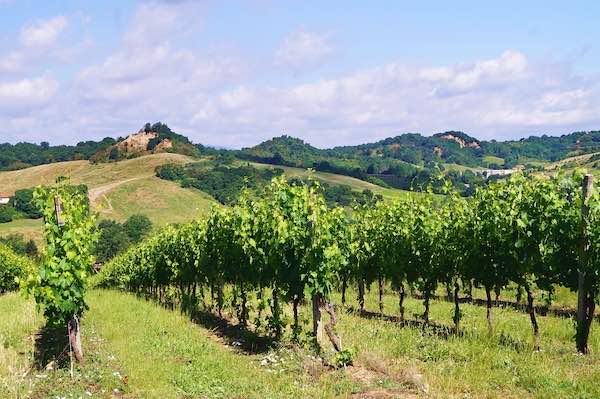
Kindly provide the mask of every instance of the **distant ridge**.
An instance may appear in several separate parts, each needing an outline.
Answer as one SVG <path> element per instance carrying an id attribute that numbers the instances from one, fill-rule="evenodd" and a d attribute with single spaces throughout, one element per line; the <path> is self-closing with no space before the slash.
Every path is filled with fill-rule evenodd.
<path id="1" fill-rule="evenodd" d="M 241 159 L 286 166 L 309 167 L 324 171 L 348 175 L 379 183 L 377 176 L 388 174 L 408 174 L 424 168 L 429 169 L 435 164 L 458 165 L 465 168 L 483 168 L 500 169 L 533 162 L 555 162 L 568 157 L 600 151 L 600 131 L 576 132 L 559 136 L 535 136 L 509 141 L 480 140 L 461 131 L 449 131 L 437 133 L 431 136 L 424 136 L 418 133 L 406 133 L 374 142 L 350 146 L 339 146 L 327 149 L 319 149 L 300 139 L 286 135 L 270 139 L 255 146 L 238 150 L 223 148 L 214 148 L 192 143 L 187 137 L 174 132 L 164 123 L 158 122 L 153 124 L 148 123 L 139 131 L 125 138 L 114 139 L 108 137 L 98 142 L 92 141 L 81 142 L 74 146 L 24 143 L 12 144 L 0 144 L 0 170 L 12 170 L 37 165 L 62 161 L 86 159 L 95 162 L 108 162 L 161 152 L 171 152 L 191 156 L 206 154 L 214 155 L 227 153 Z"/>

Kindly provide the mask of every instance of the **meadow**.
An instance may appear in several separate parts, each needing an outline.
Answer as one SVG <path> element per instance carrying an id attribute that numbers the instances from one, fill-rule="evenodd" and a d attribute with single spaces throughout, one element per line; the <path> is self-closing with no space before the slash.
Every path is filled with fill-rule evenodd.
<path id="1" fill-rule="evenodd" d="M 409 324 L 401 325 L 391 317 L 382 317 L 374 312 L 378 307 L 377 289 L 371 289 L 366 296 L 366 313 L 357 312 L 356 291 L 350 290 L 346 307 L 339 307 L 338 331 L 346 347 L 356 350 L 355 365 L 340 369 L 324 366 L 310 346 L 292 343 L 289 330 L 280 342 L 274 342 L 260 329 L 238 327 L 233 309 L 226 309 L 221 320 L 202 306 L 194 314 L 184 313 L 149 299 L 113 290 L 92 290 L 88 296 L 90 308 L 83 320 L 83 338 L 88 358 L 83 366 L 76 366 L 75 379 L 70 379 L 68 364 L 49 370 L 35 362 L 41 357 L 36 348 L 43 322 L 32 301 L 13 293 L 1 296 L 0 353 L 0 396 L 5 397 L 87 397 L 170 398 L 193 397 L 228 398 L 284 398 L 288 397 L 327 398 L 355 397 L 360 398 L 422 397 L 447 398 L 537 398 L 560 397 L 594 398 L 600 396 L 600 387 L 595 382 L 600 376 L 598 322 L 594 323 L 590 344 L 593 352 L 587 356 L 576 355 L 572 340 L 574 328 L 571 320 L 552 316 L 540 317 L 542 350 L 533 351 L 531 330 L 527 314 L 510 309 L 494 308 L 494 332 L 490 335 L 487 330 L 484 307 L 464 304 L 463 335 L 443 334 L 438 330 Z M 452 326 L 452 304 L 442 301 L 433 301 L 431 318 L 434 323 Z M 409 297 L 406 301 L 408 321 L 416 320 L 423 310 L 423 302 Z M 384 312 L 389 316 L 397 314 L 397 296 L 386 287 Z M 301 318 L 306 325 L 310 320 L 309 309 L 304 305 Z M 331 348 L 325 347 L 321 356 L 332 357 Z M 341 296 L 337 292 L 333 300 L 339 305 Z M 291 317 L 291 308 L 285 307 L 286 317 Z"/>

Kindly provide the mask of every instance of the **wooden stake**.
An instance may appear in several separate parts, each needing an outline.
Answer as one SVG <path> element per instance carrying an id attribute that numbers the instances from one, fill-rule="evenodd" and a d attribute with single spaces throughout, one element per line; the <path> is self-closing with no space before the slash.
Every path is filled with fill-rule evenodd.
<path id="1" fill-rule="evenodd" d="M 59 196 L 55 196 L 54 199 L 55 210 L 55 214 L 57 222 L 57 224 L 60 228 L 64 227 L 65 222 L 62 216 L 62 212 L 63 210 L 62 206 L 62 202 Z"/>
<path id="2" fill-rule="evenodd" d="M 75 314 L 68 322 L 68 332 L 70 344 L 76 359 L 78 363 L 83 363 L 84 361 L 82 346 L 81 341 L 80 326 L 78 317 Z"/>
<path id="3" fill-rule="evenodd" d="M 578 352 L 586 354 L 588 350 L 587 342 L 589 334 L 589 328 L 591 324 L 591 320 L 588 310 L 589 305 L 588 292 L 586 285 L 586 276 L 585 271 L 587 259 L 586 260 L 589 244 L 585 233 L 589 211 L 588 201 L 592 194 L 593 182 L 593 175 L 588 174 L 584 177 L 582 189 L 582 238 L 580 260 L 580 269 L 578 272 L 578 294 L 577 317 L 577 323 L 576 344 Z M 593 313 L 591 316 L 593 318 Z"/>

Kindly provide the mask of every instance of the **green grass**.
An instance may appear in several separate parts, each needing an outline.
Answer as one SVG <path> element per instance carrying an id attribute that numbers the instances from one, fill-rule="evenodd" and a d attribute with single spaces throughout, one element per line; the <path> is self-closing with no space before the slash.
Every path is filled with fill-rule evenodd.
<path id="1" fill-rule="evenodd" d="M 133 214 L 145 214 L 157 227 L 169 223 L 179 223 L 189 221 L 207 212 L 216 201 L 201 191 L 182 188 L 176 183 L 160 179 L 154 176 L 154 167 L 167 163 L 189 163 L 195 159 L 177 154 L 161 153 L 112 163 L 92 164 L 87 161 L 75 161 L 50 164 L 9 172 L 0 172 L 0 180 L 4 191 L 12 191 L 44 184 L 52 184 L 59 175 L 69 176 L 72 183 L 82 183 L 88 185 L 92 208 L 99 213 L 100 217 L 123 221 Z M 27 238 L 33 238 L 39 246 L 42 241 L 41 220 L 20 219 L 9 223 L 0 223 L 0 237 L 12 233 L 21 233 Z"/>
<path id="2" fill-rule="evenodd" d="M 600 348 L 600 336 L 597 332 L 598 323 L 594 323 L 590 344 L 593 354 L 588 356 L 576 356 L 573 339 L 574 329 L 571 320 L 552 317 L 539 317 L 542 352 L 533 352 L 533 340 L 528 315 L 510 309 L 493 308 L 494 334 L 488 334 L 484 307 L 461 304 L 463 315 L 461 325 L 466 334 L 462 337 L 439 338 L 411 328 L 399 328 L 388 321 L 368 320 L 354 316 L 341 316 L 340 329 L 347 343 L 356 346 L 360 352 L 373 352 L 390 361 L 413 366 L 423 372 L 435 396 L 446 397 L 531 398 L 568 397 L 593 398 L 600 397 L 600 386 L 594 382 L 600 377 L 600 358 L 597 353 Z M 435 322 L 452 326 L 453 303 L 435 302 L 432 307 L 431 317 Z M 407 315 L 413 316 L 424 312 L 421 301 L 410 299 L 407 303 Z M 385 313 L 397 314 L 397 298 L 393 295 L 385 295 Z M 367 309 L 378 309 L 374 290 L 367 298 Z M 352 299 L 356 294 L 350 293 Z"/>
<path id="3" fill-rule="evenodd" d="M 19 219 L 8 223 L 0 223 L 0 236 L 4 236 L 16 233 L 23 234 L 26 239 L 33 239 L 39 247 L 42 242 L 42 219 Z"/>
<path id="4" fill-rule="evenodd" d="M 471 167 L 466 166 L 454 163 L 444 163 L 443 166 L 445 171 L 447 172 L 451 171 L 464 172 L 467 170 L 473 170 L 473 168 Z"/>
<path id="5" fill-rule="evenodd" d="M 573 325 L 570 320 L 549 316 L 539 318 L 542 351 L 535 353 L 528 315 L 508 309 L 493 308 L 494 332 L 489 335 L 485 318 L 485 308 L 466 304 L 461 304 L 463 336 L 440 337 L 432 331 L 400 326 L 393 322 L 338 310 L 338 330 L 345 347 L 357 349 L 355 367 L 336 371 L 319 368 L 308 361 L 306 349 L 283 346 L 264 353 L 246 353 L 226 344 L 229 340 L 220 338 L 208 324 L 196 324 L 184 315 L 128 294 L 112 291 L 93 290 L 88 297 L 90 308 L 83 321 L 84 343 L 90 355 L 84 367 L 76 370 L 75 384 L 68 384 L 67 371 L 41 372 L 47 376 L 42 380 L 32 375 L 21 378 L 32 359 L 32 334 L 42 323 L 32 304 L 13 294 L 0 297 L 0 312 L 4 316 L 0 322 L 0 379 L 3 389 L 0 394 L 29 390 L 41 397 L 46 394 L 61 395 L 72 394 L 76 397 L 91 389 L 103 397 L 118 388 L 127 397 L 156 398 L 197 397 L 224 398 L 277 398 L 296 397 L 321 398 L 348 397 L 354 392 L 419 394 L 418 386 L 428 387 L 429 397 L 450 398 L 556 398 L 561 397 L 600 398 L 600 367 L 598 323 L 594 323 L 590 340 L 592 352 L 589 356 L 575 355 L 573 339 Z M 432 322 L 451 326 L 453 304 L 434 300 L 431 309 Z M 406 301 L 406 319 L 413 319 L 423 312 L 422 302 L 409 297 Z M 385 296 L 385 314 L 397 314 L 397 295 L 388 291 Z M 368 310 L 378 309 L 376 288 L 368 292 L 366 304 Z M 301 314 L 305 331 L 309 330 L 310 308 L 304 305 Z M 276 356 L 282 361 L 276 365 L 260 366 L 266 356 Z M 355 291 L 349 290 L 349 305 L 356 307 Z M 325 345 L 325 356 L 331 358 L 329 347 Z M 226 310 L 227 317 L 233 320 L 232 312 Z M 339 293 L 333 299 L 339 304 Z"/>
<path id="6" fill-rule="evenodd" d="M 149 398 L 203 397 L 212 398 L 263 398 L 332 397 L 336 390 L 348 392 L 352 384 L 340 373 L 333 373 L 316 382 L 301 370 L 277 372 L 259 365 L 264 355 L 249 355 L 237 352 L 222 344 L 213 334 L 193 323 L 186 317 L 121 292 L 93 292 L 90 301 L 92 305 L 88 322 L 95 325 L 99 333 L 128 372 L 130 389 L 140 397 Z M 290 363 L 289 368 L 298 366 Z"/>
<path id="7" fill-rule="evenodd" d="M 11 293 L 0 296 L 0 398 L 20 397 L 30 389 L 30 380 L 22 376 L 29 370 L 33 357 L 33 334 L 41 325 L 42 319 L 36 311 L 32 302 L 23 300 L 17 293 Z"/>
<path id="8" fill-rule="evenodd" d="M 560 168 L 566 172 L 570 172 L 576 168 L 583 168 L 588 170 L 595 174 L 598 172 L 598 168 L 596 167 L 597 161 L 590 161 L 591 158 L 600 153 L 596 152 L 597 153 L 591 153 L 580 155 L 571 156 L 558 161 L 544 164 L 546 170 L 554 171 Z"/>
<path id="9" fill-rule="evenodd" d="M 385 199 L 390 200 L 402 198 L 412 195 L 422 195 L 422 193 L 418 193 L 397 189 L 382 187 L 372 183 L 349 176 L 317 171 L 313 173 L 314 177 L 323 182 L 334 185 L 349 185 L 353 190 L 360 191 L 367 189 L 371 190 L 374 194 L 381 194 Z M 258 168 L 278 168 L 283 169 L 286 175 L 290 177 L 297 177 L 304 178 L 309 176 L 309 171 L 305 169 L 299 168 L 275 165 L 265 164 L 250 162 L 250 164 Z"/>
<path id="10" fill-rule="evenodd" d="M 53 330 L 50 334 L 43 327 L 43 317 L 36 310 L 32 301 L 27 301 L 15 292 L 0 297 L 0 313 L 3 317 L 0 321 L 0 392 L 1 398 L 54 398 L 71 397 L 76 398 L 89 397 L 116 397 L 128 392 L 127 379 L 121 377 L 122 370 L 116 359 L 103 344 L 103 340 L 98 337 L 94 324 L 86 321 L 83 328 L 84 334 L 82 338 L 86 359 L 85 365 L 81 367 L 75 366 L 72 379 L 70 373 L 68 351 L 64 351 L 68 346 L 64 329 Z"/>
<path id="11" fill-rule="evenodd" d="M 82 333 L 86 363 L 75 367 L 74 380 L 69 377 L 68 364 L 54 370 L 31 367 L 34 362 L 34 335 L 40 328 L 42 321 L 31 301 L 27 301 L 15 294 L 10 294 L 0 297 L 0 309 L 3 315 L 0 333 L 3 344 L 0 349 L 0 398 L 29 392 L 28 397 L 87 397 L 89 391 L 96 397 L 108 397 L 119 396 L 141 398 L 179 398 L 183 397 L 214 398 L 296 398 L 300 397 L 319 398 L 345 397 L 353 390 L 361 389 L 361 384 L 352 381 L 344 370 L 330 371 L 315 367 L 319 374 L 311 374 L 305 370 L 306 358 L 302 353 L 282 347 L 271 353 L 247 354 L 227 346 L 210 331 L 192 322 L 185 316 L 129 294 L 112 291 L 91 291 L 88 296 L 90 308 L 82 322 Z M 278 359 L 278 365 L 261 366 L 261 362 L 267 355 Z"/>
<path id="12" fill-rule="evenodd" d="M 504 159 L 499 157 L 488 155 L 489 156 L 484 156 L 483 159 L 484 163 L 488 164 L 504 165 L 505 161 Z"/>
<path id="13" fill-rule="evenodd" d="M 122 222 L 133 214 L 140 213 L 145 215 L 156 225 L 164 225 L 168 223 L 180 223 L 192 220 L 208 212 L 211 207 L 218 204 L 214 199 L 204 192 L 194 189 L 181 188 L 178 183 L 164 180 L 152 176 L 123 183 L 98 199 L 96 207 L 102 218 L 112 219 Z"/>

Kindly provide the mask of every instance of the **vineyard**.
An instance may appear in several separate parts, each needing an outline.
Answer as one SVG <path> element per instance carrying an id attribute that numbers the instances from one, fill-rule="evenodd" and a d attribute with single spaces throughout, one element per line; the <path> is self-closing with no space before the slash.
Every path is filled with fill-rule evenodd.
<path id="1" fill-rule="evenodd" d="M 317 180 L 291 181 L 278 175 L 260 192 L 245 190 L 232 206 L 214 208 L 207 216 L 189 223 L 169 225 L 116 257 L 90 278 L 93 259 L 90 252 L 97 238 L 94 216 L 84 195 L 65 184 L 37 189 L 34 198 L 44 217 L 44 247 L 39 268 L 30 260 L 0 246 L 0 292 L 21 288 L 43 311 L 47 326 L 40 329 L 33 357 L 39 374 L 60 365 L 55 378 L 44 382 L 21 370 L 18 389 L 5 382 L 27 349 L 15 345 L 19 336 L 41 324 L 33 309 L 10 294 L 0 297 L 0 308 L 18 323 L 0 326 L 5 349 L 0 352 L 9 369 L 0 371 L 0 393 L 45 397 L 52 394 L 92 392 L 101 397 L 112 397 L 111 390 L 142 397 L 178 397 L 176 391 L 195 397 L 334 397 L 395 397 L 432 396 L 471 397 L 573 395 L 592 398 L 598 393 L 593 385 L 598 337 L 591 333 L 600 282 L 600 203 L 591 176 L 577 173 L 549 177 L 518 174 L 477 189 L 473 197 L 465 198 L 453 193 L 449 183 L 443 196 L 426 195 L 357 204 L 352 209 L 329 207 Z M 52 358 L 47 334 L 65 335 L 69 336 Z M 227 362 L 236 362 L 240 376 L 232 375 Z M 105 340 L 120 362 L 102 346 Z M 198 333 L 198 326 L 205 328 L 209 337 Z M 223 353 L 223 342 L 235 350 Z M 215 374 L 207 378 L 206 366 Z M 152 368 L 143 365 L 152 357 Z M 125 368 L 132 378 L 121 375 Z M 178 308 L 185 317 L 175 316 Z M 116 288 L 136 295 L 116 292 Z"/>
<path id="2" fill-rule="evenodd" d="M 579 293 L 576 349 L 586 354 L 599 282 L 600 231 L 598 197 L 589 186 L 582 189 L 583 176 L 548 178 L 516 176 L 479 190 L 471 200 L 448 194 L 444 199 L 415 198 L 363 206 L 350 214 L 339 208 L 329 210 L 319 192 L 318 184 L 292 185 L 277 177 L 258 199 L 244 194 L 235 206 L 215 210 L 205 219 L 177 227 L 171 227 L 113 261 L 102 272 L 101 285 L 121 287 L 192 307 L 208 293 L 210 305 L 220 316 L 228 296 L 241 325 L 247 326 L 250 302 L 259 308 L 255 326 L 265 325 L 278 338 L 287 326 L 282 315 L 283 302 L 292 306 L 291 332 L 296 337 L 301 330 L 297 307 L 310 300 L 313 313 L 313 334 L 320 344 L 322 310 L 329 314 L 330 320 L 323 328 L 338 354 L 336 359 L 342 363 L 348 355 L 335 332 L 336 314 L 331 299 L 333 291 L 340 290 L 342 306 L 346 301 L 346 291 L 351 283 L 356 286 L 360 311 L 365 311 L 365 289 L 376 282 L 379 293 L 379 312 L 384 313 L 383 294 L 387 283 L 397 292 L 399 321 L 405 323 L 404 300 L 408 292 L 418 292 L 423 299 L 423 310 L 419 321 L 425 328 L 431 324 L 430 303 L 439 285 L 445 286 L 449 297 L 454 298 L 453 331 L 461 332 L 460 295 L 472 296 L 474 286 L 485 289 L 488 329 L 494 331 L 492 295 L 511 285 L 516 286 L 518 302 L 524 295 L 534 337 L 532 351 L 543 348 L 533 292 L 543 291 L 550 303 L 555 286 L 563 286 Z"/>

